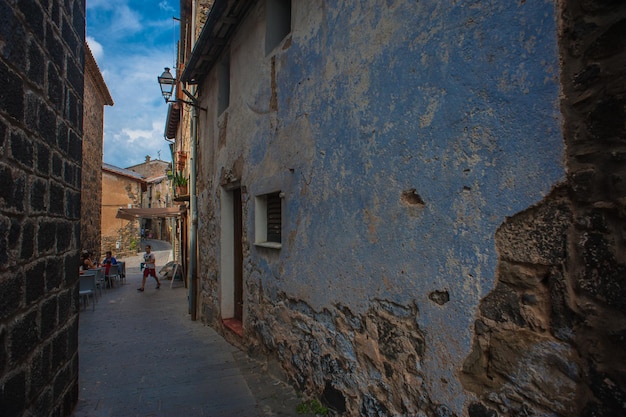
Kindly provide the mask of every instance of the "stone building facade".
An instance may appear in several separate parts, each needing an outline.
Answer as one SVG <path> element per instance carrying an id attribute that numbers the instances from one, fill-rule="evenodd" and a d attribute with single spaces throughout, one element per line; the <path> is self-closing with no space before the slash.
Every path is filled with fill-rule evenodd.
<path id="1" fill-rule="evenodd" d="M 81 235 L 82 249 L 91 250 L 95 254 L 96 259 L 100 259 L 101 234 L 102 172 L 104 121 L 104 106 L 110 106 L 114 104 L 98 66 L 87 44 L 85 44 L 85 76 L 83 126 L 83 144 L 82 151 L 83 157 L 81 189 Z"/>
<path id="2" fill-rule="evenodd" d="M 143 193 L 141 205 L 142 208 L 159 208 L 172 207 L 173 203 L 173 187 L 171 177 L 172 163 L 159 159 L 153 160 L 147 155 L 144 163 L 128 167 L 127 169 L 139 173 L 145 178 L 146 184 L 146 191 Z M 172 231 L 175 227 L 174 220 L 156 217 L 152 218 L 141 219 L 142 226 L 156 239 L 170 241 L 172 240 Z"/>
<path id="3" fill-rule="evenodd" d="M 177 204 L 184 205 L 190 210 L 192 197 L 190 193 L 193 172 L 192 167 L 193 159 L 192 150 L 194 141 L 192 134 L 193 107 L 184 103 L 190 100 L 178 85 L 174 92 L 174 102 L 169 104 L 165 129 L 165 138 L 170 144 L 172 151 L 172 172 L 190 181 L 186 187 L 174 187 L 173 201 Z M 180 26 L 180 37 L 178 45 L 178 51 L 177 66 L 173 75 L 179 78 L 190 55 L 197 39 L 208 17 L 214 2 L 213 0 L 180 0 L 180 13 L 182 18 Z M 183 270 L 187 272 L 187 279 L 190 286 L 190 295 L 195 294 L 195 288 L 198 280 L 192 280 L 193 273 L 190 273 L 196 254 L 195 248 L 197 245 L 196 234 L 193 229 L 197 227 L 197 219 L 187 211 L 172 226 L 172 243 L 174 259 L 182 264 Z M 197 319 L 196 308 L 192 307 L 192 320 Z M 195 307 L 197 299 L 195 295 L 189 299 Z"/>
<path id="4" fill-rule="evenodd" d="M 68 0 L 63 2 L 14 2 L 0 1 L 0 414 L 4 417 L 33 416 L 70 416 L 78 396 L 78 271 L 80 243 L 80 196 L 82 153 L 85 7 L 82 0 Z"/>
<path id="5" fill-rule="evenodd" d="M 166 175 L 167 171 L 171 169 L 171 163 L 160 159 L 153 159 L 148 155 L 143 163 L 127 167 L 126 169 L 136 172 L 147 178 L 157 177 L 161 177 Z"/>
<path id="6" fill-rule="evenodd" d="M 138 173 L 145 178 L 147 185 L 147 191 L 143 194 L 142 207 L 146 208 L 155 207 L 166 207 L 171 206 L 172 200 L 172 182 L 167 172 L 171 173 L 172 163 L 160 159 L 152 160 L 150 156 L 146 156 L 146 162 L 125 168 Z"/>
<path id="7" fill-rule="evenodd" d="M 140 208 L 143 194 L 146 188 L 146 183 L 144 177 L 136 172 L 104 163 L 102 167 L 102 217 L 101 222 L 102 239 L 101 254 L 109 250 L 116 254 L 116 257 L 133 256 L 141 249 L 140 242 L 140 221 L 121 219 L 116 217 L 119 208 Z"/>
<path id="8" fill-rule="evenodd" d="M 626 414 L 626 357 L 625 254 L 624 87 L 624 27 L 626 7 L 622 2 L 508 2 L 360 1 L 332 2 L 269 0 L 251 1 L 215 1 L 193 52 L 185 61 L 181 81 L 192 91 L 198 91 L 199 109 L 197 173 L 198 226 L 197 303 L 196 314 L 242 348 L 276 361 L 298 389 L 348 416 L 613 416 Z"/>

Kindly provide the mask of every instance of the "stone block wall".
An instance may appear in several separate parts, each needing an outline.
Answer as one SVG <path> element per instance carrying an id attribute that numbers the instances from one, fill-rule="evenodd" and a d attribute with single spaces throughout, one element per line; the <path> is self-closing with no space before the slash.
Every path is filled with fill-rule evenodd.
<path id="1" fill-rule="evenodd" d="M 99 249 L 101 244 L 100 240 L 102 189 L 102 132 L 103 128 L 102 107 L 94 96 L 93 81 L 87 79 L 85 93 L 85 113 L 89 113 L 89 117 L 85 117 L 85 134 L 83 138 L 83 157 L 81 189 L 81 241 L 82 249 L 93 251 L 95 258 L 100 258 Z M 95 133 L 101 132 L 99 136 Z"/>
<path id="2" fill-rule="evenodd" d="M 82 248 L 92 251 L 96 259 L 101 259 L 103 254 L 99 252 L 101 244 L 102 173 L 104 116 L 104 105 L 112 105 L 113 103 L 96 62 L 87 44 L 85 54 L 84 120 L 83 125 L 83 154 L 81 192 L 81 240 Z"/>
<path id="3" fill-rule="evenodd" d="M 77 276 L 80 242 L 79 227 L 81 171 L 84 57 L 85 5 L 83 0 L 69 0 L 62 2 L 17 2 L 2 0 L 0 4 L 0 414 L 4 417 L 33 416 L 70 416 L 78 397 L 78 295 Z"/>

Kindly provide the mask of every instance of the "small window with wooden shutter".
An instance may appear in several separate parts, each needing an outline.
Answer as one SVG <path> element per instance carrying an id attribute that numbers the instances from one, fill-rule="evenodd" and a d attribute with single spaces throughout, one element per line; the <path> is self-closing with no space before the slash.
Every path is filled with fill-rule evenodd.
<path id="1" fill-rule="evenodd" d="M 281 199 L 279 193 L 275 193 L 266 195 L 267 201 L 267 241 L 281 243 Z"/>
<path id="2" fill-rule="evenodd" d="M 276 192 L 257 196 L 255 199 L 255 245 L 277 249 L 281 249 L 282 221 L 282 200 L 280 192 Z"/>

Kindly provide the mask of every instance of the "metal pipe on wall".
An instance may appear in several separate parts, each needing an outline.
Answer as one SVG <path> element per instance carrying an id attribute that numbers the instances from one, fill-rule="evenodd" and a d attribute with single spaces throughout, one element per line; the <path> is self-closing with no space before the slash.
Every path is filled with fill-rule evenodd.
<path id="1" fill-rule="evenodd" d="M 192 321 L 197 320 L 197 277 L 196 270 L 197 248 L 197 229 L 198 219 L 196 189 L 196 171 L 197 149 L 197 135 L 198 109 L 195 105 L 191 107 L 191 154 L 189 188 L 190 200 L 191 222 L 189 241 L 190 248 L 189 257 L 188 277 L 189 287 L 189 307 Z"/>

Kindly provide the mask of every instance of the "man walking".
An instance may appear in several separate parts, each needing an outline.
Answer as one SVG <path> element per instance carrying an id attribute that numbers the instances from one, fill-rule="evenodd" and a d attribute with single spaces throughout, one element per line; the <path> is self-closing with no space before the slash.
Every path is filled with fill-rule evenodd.
<path id="1" fill-rule="evenodd" d="M 156 290 L 160 288 L 160 282 L 156 274 L 155 255 L 151 251 L 151 246 L 146 244 L 145 248 L 146 252 L 143 257 L 144 259 L 144 266 L 142 286 L 136 290 L 143 292 L 145 287 L 146 280 L 149 275 L 153 276 L 157 282 Z"/>

